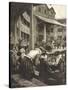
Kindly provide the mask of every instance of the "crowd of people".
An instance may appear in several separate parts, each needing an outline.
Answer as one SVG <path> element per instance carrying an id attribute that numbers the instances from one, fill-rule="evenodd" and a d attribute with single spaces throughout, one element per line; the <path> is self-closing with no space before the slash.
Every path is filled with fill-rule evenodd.
<path id="1" fill-rule="evenodd" d="M 34 50 L 30 50 L 30 52 L 28 49 L 28 45 L 25 45 L 23 46 L 20 41 L 19 45 L 12 46 L 14 47 L 10 49 L 10 59 L 11 65 L 10 63 L 12 75 L 14 73 L 18 73 L 22 75 L 23 76 L 25 77 L 23 78 L 31 79 L 34 75 L 35 72 L 33 72 L 37 70 L 39 71 L 39 75 L 40 79 L 46 83 L 47 81 L 48 83 L 49 76 L 55 77 L 54 74 L 54 73 L 56 70 L 56 69 L 61 71 L 64 72 L 66 71 L 64 70 L 63 70 L 65 66 L 63 65 L 60 67 L 60 63 L 63 62 L 64 65 L 66 63 L 64 63 L 65 59 L 66 55 L 65 57 L 65 52 L 61 52 L 53 53 L 51 51 L 54 49 L 56 49 L 55 47 L 55 43 L 53 40 L 51 44 L 49 43 L 45 43 L 44 39 L 38 47 L 38 45 L 36 42 L 35 48 Z M 29 51 L 28 54 L 27 51 Z M 50 51 L 51 53 L 49 53 Z"/>

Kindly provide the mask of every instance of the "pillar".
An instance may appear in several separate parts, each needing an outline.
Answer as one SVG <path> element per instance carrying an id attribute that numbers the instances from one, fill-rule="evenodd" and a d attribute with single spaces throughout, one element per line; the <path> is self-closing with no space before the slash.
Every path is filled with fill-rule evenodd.
<path id="1" fill-rule="evenodd" d="M 16 21 L 15 23 L 15 38 L 14 42 L 15 40 L 15 46 L 17 43 L 17 32 Z"/>
<path id="2" fill-rule="evenodd" d="M 30 14 L 31 12 L 30 20 L 30 45 L 29 46 L 30 50 L 33 49 L 34 49 L 34 27 L 33 14 L 33 4 L 31 4 L 31 8 L 30 6 L 31 10 Z"/>
<path id="3" fill-rule="evenodd" d="M 44 40 L 46 43 L 46 24 L 44 24 Z"/>
<path id="4" fill-rule="evenodd" d="M 56 41 L 57 38 L 57 36 L 58 32 L 57 34 L 58 26 L 56 25 L 54 25 L 54 38 Z"/>

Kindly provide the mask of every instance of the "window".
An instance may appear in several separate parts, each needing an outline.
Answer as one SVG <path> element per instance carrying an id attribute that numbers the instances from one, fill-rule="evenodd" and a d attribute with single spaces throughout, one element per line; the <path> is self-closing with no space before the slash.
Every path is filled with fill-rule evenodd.
<path id="1" fill-rule="evenodd" d="M 51 12 L 52 16 L 54 14 L 52 10 Z"/>
<path id="2" fill-rule="evenodd" d="M 62 32 L 62 29 L 60 28 L 59 27 L 58 32 Z"/>
<path id="3" fill-rule="evenodd" d="M 58 40 L 59 38 L 61 41 L 62 37 L 63 36 L 58 36 Z"/>
<path id="4" fill-rule="evenodd" d="M 29 35 L 23 32 L 21 32 L 21 38 L 26 41 L 29 41 Z"/>
<path id="5" fill-rule="evenodd" d="M 46 15 L 46 10 L 44 12 Z"/>
<path id="6" fill-rule="evenodd" d="M 51 32 L 53 32 L 53 28 L 51 28 Z"/>
<path id="7" fill-rule="evenodd" d="M 41 42 L 43 39 L 43 35 L 39 35 L 39 41 Z"/>
<path id="8" fill-rule="evenodd" d="M 38 11 L 41 12 L 41 8 L 39 6 Z"/>

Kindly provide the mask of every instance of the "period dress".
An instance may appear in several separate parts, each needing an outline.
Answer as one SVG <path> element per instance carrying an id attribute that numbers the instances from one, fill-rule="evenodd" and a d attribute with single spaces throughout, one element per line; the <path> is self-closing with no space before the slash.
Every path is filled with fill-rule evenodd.
<path id="1" fill-rule="evenodd" d="M 35 59 L 38 58 L 35 56 L 39 55 L 40 56 L 42 52 L 41 51 L 39 48 L 34 49 L 36 50 L 32 50 L 26 55 L 25 55 L 21 63 L 21 68 L 22 76 L 23 76 L 28 79 L 31 79 L 32 78 L 34 74 L 33 65 L 36 64 L 36 65 L 39 63 L 39 59 Z"/>

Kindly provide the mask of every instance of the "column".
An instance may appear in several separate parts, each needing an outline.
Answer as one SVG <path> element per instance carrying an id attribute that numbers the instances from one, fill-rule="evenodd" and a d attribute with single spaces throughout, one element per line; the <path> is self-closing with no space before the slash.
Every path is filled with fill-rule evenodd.
<path id="1" fill-rule="evenodd" d="M 15 29 L 14 27 L 15 31 L 14 29 L 15 33 L 15 45 L 18 44 L 18 40 L 17 29 L 17 20 L 15 20 Z"/>
<path id="2" fill-rule="evenodd" d="M 55 41 L 57 38 L 57 34 L 58 26 L 56 25 L 54 25 L 54 37 Z"/>
<path id="3" fill-rule="evenodd" d="M 17 43 L 17 32 L 16 21 L 15 24 L 15 46 Z"/>
<path id="4" fill-rule="evenodd" d="M 46 24 L 44 24 L 44 40 L 46 43 Z"/>
<path id="5" fill-rule="evenodd" d="M 30 9 L 31 7 L 31 12 L 30 21 L 30 43 L 29 47 L 30 49 L 34 49 L 34 28 L 33 15 L 33 4 L 32 3 Z"/>
<path id="6" fill-rule="evenodd" d="M 33 26 L 34 30 L 34 48 L 36 43 L 37 43 L 37 19 L 34 15 L 33 20 L 34 18 L 34 28 Z"/>

